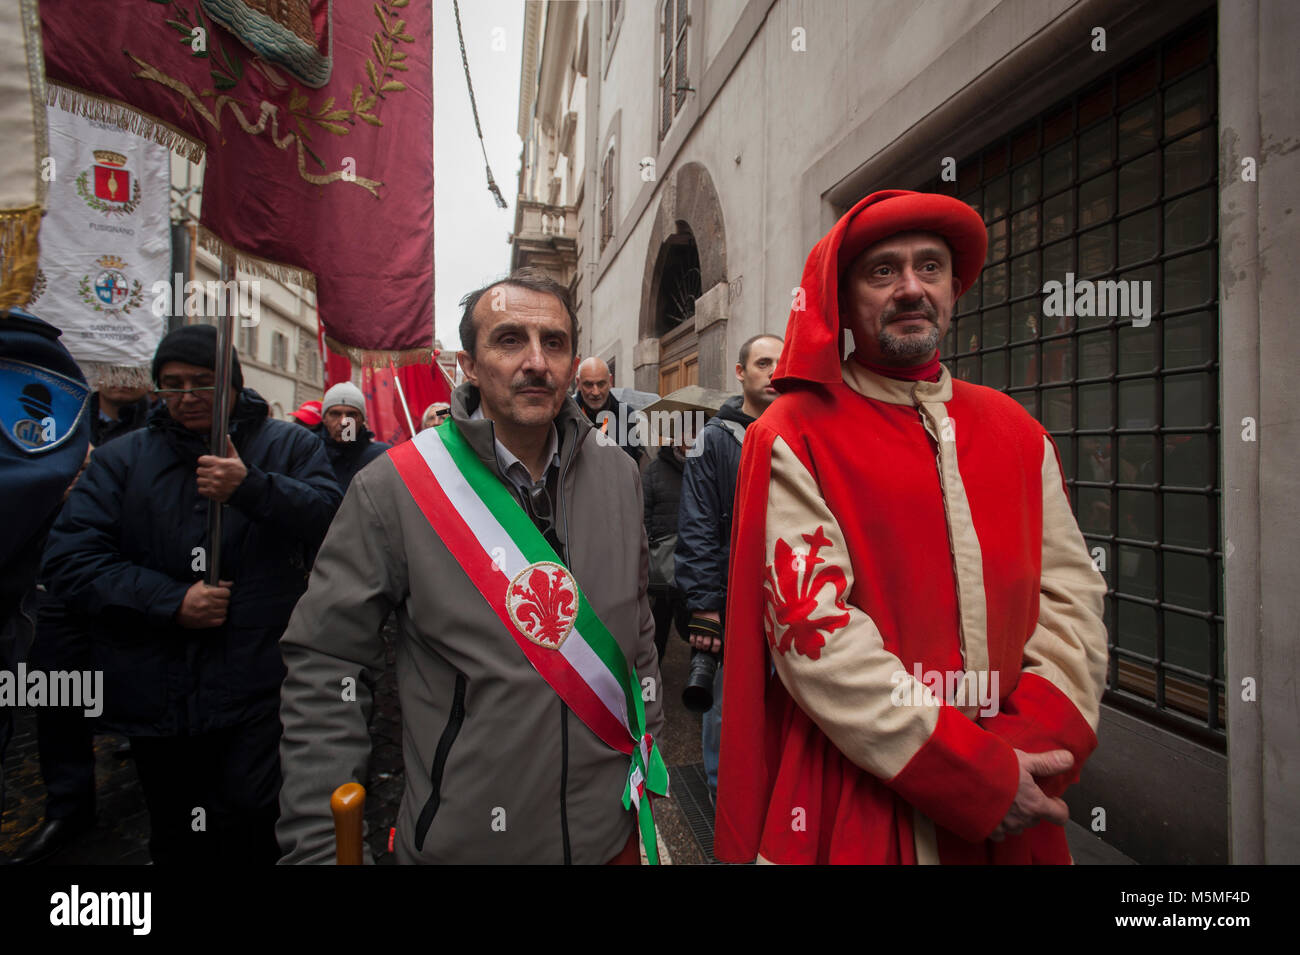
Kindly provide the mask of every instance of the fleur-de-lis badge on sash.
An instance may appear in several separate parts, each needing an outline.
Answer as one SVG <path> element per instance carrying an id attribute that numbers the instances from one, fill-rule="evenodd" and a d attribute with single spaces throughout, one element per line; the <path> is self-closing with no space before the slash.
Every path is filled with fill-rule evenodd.
<path id="1" fill-rule="evenodd" d="M 535 644 L 548 649 L 558 649 L 573 629 L 578 613 L 578 597 L 575 582 L 567 569 L 556 562 L 542 561 L 528 565 L 512 579 L 507 592 L 507 607 L 511 620 L 522 635 Z"/>

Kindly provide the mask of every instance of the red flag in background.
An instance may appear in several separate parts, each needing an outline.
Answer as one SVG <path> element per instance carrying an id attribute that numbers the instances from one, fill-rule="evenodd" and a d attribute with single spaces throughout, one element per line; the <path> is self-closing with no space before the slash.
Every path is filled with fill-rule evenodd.
<path id="1" fill-rule="evenodd" d="M 362 392 L 367 404 L 366 413 L 367 424 L 379 440 L 396 444 L 411 438 L 407 415 L 403 411 L 396 382 L 400 380 L 401 392 L 405 396 L 411 422 L 418 431 L 425 408 L 437 401 L 450 401 L 450 387 L 445 375 L 434 363 L 424 365 L 408 365 L 398 368 L 395 377 L 392 368 L 363 368 Z"/>
<path id="2" fill-rule="evenodd" d="M 236 251 L 239 268 L 316 288 L 319 313 L 332 349 L 362 364 L 383 365 L 429 361 L 433 322 L 432 16 L 430 3 L 405 0 L 287 0 L 271 5 L 251 0 L 116 0 L 112 4 L 70 0 L 42 0 L 40 6 L 46 66 L 52 97 L 64 108 L 141 133 L 195 160 L 206 158 L 201 216 L 208 244 Z"/>
<path id="3" fill-rule="evenodd" d="M 346 356 L 335 353 L 326 343 L 323 325 L 318 320 L 318 343 L 321 353 L 324 372 L 324 385 L 323 390 L 328 390 L 332 385 L 342 382 L 351 380 L 352 369 L 351 363 Z"/>

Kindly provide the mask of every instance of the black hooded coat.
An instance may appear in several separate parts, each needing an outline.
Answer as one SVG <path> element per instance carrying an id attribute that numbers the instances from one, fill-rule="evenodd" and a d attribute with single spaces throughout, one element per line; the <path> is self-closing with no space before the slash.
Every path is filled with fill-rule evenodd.
<path id="1" fill-rule="evenodd" d="M 53 596 L 94 619 L 91 637 L 95 667 L 104 671 L 104 723 L 126 735 L 171 736 L 203 733 L 248 721 L 277 709 L 284 671 L 277 642 L 306 583 L 313 556 L 342 497 L 321 441 L 299 426 L 269 418 L 267 404 L 253 389 L 243 388 L 230 415 L 230 437 L 249 473 L 224 508 L 220 578 L 234 581 L 225 624 L 204 631 L 183 628 L 173 620 L 190 585 L 203 578 L 208 500 L 197 493 L 195 472 L 198 457 L 207 453 L 206 436 L 186 430 L 159 405 L 146 426 L 97 449 L 50 533 L 42 570 Z"/>

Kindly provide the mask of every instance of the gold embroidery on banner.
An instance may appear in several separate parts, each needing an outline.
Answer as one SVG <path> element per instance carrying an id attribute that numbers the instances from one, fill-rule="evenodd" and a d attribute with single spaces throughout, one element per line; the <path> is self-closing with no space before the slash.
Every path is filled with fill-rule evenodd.
<path id="1" fill-rule="evenodd" d="M 269 129 L 271 142 L 282 151 L 296 146 L 298 175 L 306 182 L 321 186 L 340 181 L 358 185 L 379 199 L 378 190 L 384 183 L 349 170 L 334 170 L 322 175 L 306 171 L 308 157 L 325 169 L 325 163 L 308 144 L 311 139 L 310 127 L 338 136 L 350 135 L 358 120 L 376 128 L 384 126 L 377 105 L 390 94 L 407 90 L 406 84 L 394 77 L 396 72 L 410 70 L 397 44 L 415 42 L 396 10 L 407 6 L 410 0 L 382 0 L 373 6 L 381 27 L 371 39 L 371 56 L 364 63 L 370 91 L 367 95 L 360 81 L 352 86 L 349 106 L 336 108 L 334 96 L 329 96 L 315 106 L 296 84 L 290 91 L 284 133 L 281 129 L 280 107 L 265 100 L 255 104 L 218 90 L 232 90 L 242 78 L 243 59 L 226 53 L 216 33 L 209 28 L 208 35 L 214 39 L 210 70 L 216 88 L 197 92 L 188 84 L 127 51 L 127 55 L 141 68 L 133 77 L 155 82 L 181 95 L 200 118 L 219 131 L 222 110 L 227 107 L 245 133 L 258 136 Z M 208 26 L 201 7 L 196 7 L 193 26 L 187 13 L 173 0 L 176 18 L 167 21 L 172 28 L 187 34 L 195 25 Z M 273 67 L 254 54 L 246 62 L 261 72 L 273 85 L 282 89 L 288 85 Z M 245 110 L 256 111 L 256 121 L 251 123 Z"/>
<path id="2" fill-rule="evenodd" d="M 271 142 L 282 151 L 297 143 L 297 166 L 300 177 L 311 184 L 324 185 L 336 181 L 348 181 L 366 189 L 378 198 L 378 189 L 383 182 L 358 175 L 346 180 L 342 169 L 323 176 L 306 172 L 304 146 L 299 134 L 292 132 L 282 138 L 279 134 L 278 107 L 266 101 L 260 103 L 260 115 L 257 124 L 249 123 L 242 110 L 244 104 L 234 98 L 224 94 L 214 97 L 213 112 L 207 109 L 197 94 L 184 82 L 171 77 L 132 54 L 128 54 L 142 69 L 135 77 L 154 81 L 181 94 L 190 104 L 198 115 L 216 129 L 220 129 L 219 117 L 223 108 L 227 105 L 243 130 L 252 135 L 259 135 L 267 129 L 267 120 L 270 119 Z"/>

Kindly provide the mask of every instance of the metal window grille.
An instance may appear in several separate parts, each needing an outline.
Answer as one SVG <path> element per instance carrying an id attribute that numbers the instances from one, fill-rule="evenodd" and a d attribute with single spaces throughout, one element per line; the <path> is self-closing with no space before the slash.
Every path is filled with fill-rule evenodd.
<path id="1" fill-rule="evenodd" d="M 955 377 L 1003 390 L 1041 421 L 1055 439 L 1081 531 L 1110 588 L 1105 605 L 1110 647 L 1107 701 L 1221 748 L 1225 740 L 1217 272 L 1217 101 L 1214 21 L 1203 17 L 1166 38 L 1105 76 L 957 165 L 955 182 L 936 179 L 921 188 L 958 196 L 982 213 L 991 239 L 982 278 L 962 297 L 940 352 Z M 1045 315 L 1045 282 L 1066 282 L 1067 273 L 1088 281 L 1150 281 L 1150 324 L 1139 328 L 1132 317 Z"/>

